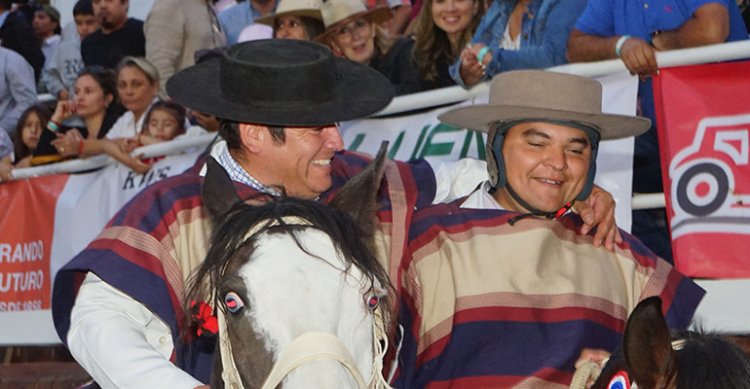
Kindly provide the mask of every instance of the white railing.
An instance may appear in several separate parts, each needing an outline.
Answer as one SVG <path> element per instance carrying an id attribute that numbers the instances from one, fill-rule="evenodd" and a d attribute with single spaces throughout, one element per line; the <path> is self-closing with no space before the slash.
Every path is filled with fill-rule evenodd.
<path id="1" fill-rule="evenodd" d="M 742 41 L 656 53 L 656 61 L 661 68 L 750 58 L 750 40 Z M 474 98 L 487 92 L 489 85 L 485 82 L 468 89 L 456 86 L 397 97 L 385 108 L 372 116 L 383 116 L 459 102 Z M 80 172 L 105 166 L 116 161 L 104 155 L 92 158 L 77 160 L 30 168 L 16 169 L 13 172 L 14 179 L 19 179 L 51 174 Z M 214 139 L 215 135 L 210 134 L 188 138 L 142 147 L 135 151 L 134 155 L 143 153 L 145 157 L 175 154 L 194 147 L 205 147 Z M 569 64 L 553 67 L 547 70 L 596 77 L 627 70 L 619 59 L 598 62 Z M 664 194 L 636 194 L 633 198 L 633 209 L 660 208 L 665 206 Z M 50 100 L 51 96 L 42 94 L 39 99 Z"/>

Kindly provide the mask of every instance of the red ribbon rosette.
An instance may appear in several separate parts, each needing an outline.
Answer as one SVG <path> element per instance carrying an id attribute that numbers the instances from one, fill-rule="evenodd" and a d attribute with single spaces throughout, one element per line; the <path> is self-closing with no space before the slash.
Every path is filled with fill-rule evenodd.
<path id="1" fill-rule="evenodd" d="M 196 332 L 197 336 L 201 336 L 205 333 L 212 335 L 218 334 L 218 322 L 217 318 L 213 313 L 212 307 L 204 301 L 197 302 L 192 300 L 190 304 L 191 312 L 191 316 L 197 325 Z"/>

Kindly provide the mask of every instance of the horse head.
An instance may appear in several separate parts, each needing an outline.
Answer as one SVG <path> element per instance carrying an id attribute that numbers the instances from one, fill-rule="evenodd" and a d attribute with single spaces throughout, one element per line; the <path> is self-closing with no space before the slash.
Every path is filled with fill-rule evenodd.
<path id="1" fill-rule="evenodd" d="M 750 358 L 738 347 L 720 336 L 689 331 L 678 332 L 672 336 L 662 313 L 660 297 L 650 297 L 640 302 L 629 317 L 626 325 L 621 352 L 613 355 L 592 388 L 597 389 L 632 389 L 668 389 L 729 388 L 750 388 Z"/>
<path id="2" fill-rule="evenodd" d="M 217 357 L 211 387 L 222 387 L 224 383 L 246 388 L 275 387 L 283 381 L 283 387 L 356 387 L 376 377 L 382 383 L 381 366 L 384 351 L 382 345 L 387 309 L 390 284 L 372 249 L 377 193 L 383 174 L 385 151 L 383 146 L 377 158 L 361 173 L 340 189 L 329 207 L 318 202 L 288 198 L 274 199 L 261 204 L 240 201 L 229 177 L 222 167 L 212 159 L 208 163 L 203 192 L 204 203 L 215 223 L 211 247 L 205 260 L 192 278 L 188 301 L 199 296 L 213 300 L 219 323 L 219 348 L 223 357 Z"/>

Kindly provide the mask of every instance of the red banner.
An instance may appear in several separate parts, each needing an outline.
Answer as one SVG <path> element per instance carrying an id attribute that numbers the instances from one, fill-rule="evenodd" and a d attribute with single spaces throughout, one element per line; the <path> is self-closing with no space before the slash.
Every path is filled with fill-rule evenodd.
<path id="1" fill-rule="evenodd" d="M 675 262 L 678 269 L 689 276 L 711 278 L 750 278 L 750 173 L 748 161 L 750 138 L 750 61 L 692 66 L 663 69 L 653 81 L 663 169 L 665 189 Z"/>
<path id="2" fill-rule="evenodd" d="M 68 179 L 68 175 L 55 175 L 29 180 L 14 181 L 0 185 L 0 231 L 4 231 L 0 239 L 0 312 L 9 311 L 23 311 L 49 309 L 51 289 L 50 258 L 53 234 L 56 200 Z"/>

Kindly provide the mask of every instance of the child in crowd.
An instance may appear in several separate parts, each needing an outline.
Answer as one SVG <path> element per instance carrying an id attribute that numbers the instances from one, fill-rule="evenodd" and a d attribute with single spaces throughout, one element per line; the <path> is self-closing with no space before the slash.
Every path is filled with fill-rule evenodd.
<path id="1" fill-rule="evenodd" d="M 171 140 L 178 136 L 186 133 L 186 109 L 180 105 L 170 102 L 160 101 L 154 103 L 144 119 L 142 131 L 131 140 L 137 147 L 144 146 Z M 141 159 L 138 155 L 134 157 L 122 150 L 118 145 L 116 140 L 110 139 L 104 139 L 102 145 L 105 152 L 118 161 L 140 174 L 144 174 L 150 170 L 151 165 L 160 158 Z"/>
<path id="2" fill-rule="evenodd" d="M 39 105 L 33 105 L 25 110 L 22 114 L 16 127 L 16 130 L 12 137 L 13 141 L 14 161 L 13 165 L 15 168 L 30 167 L 32 159 L 32 152 L 37 148 L 43 129 L 46 127 L 50 117 L 50 114 L 46 107 Z"/>

